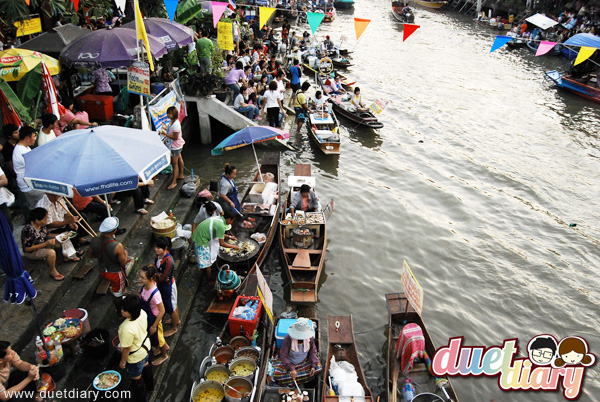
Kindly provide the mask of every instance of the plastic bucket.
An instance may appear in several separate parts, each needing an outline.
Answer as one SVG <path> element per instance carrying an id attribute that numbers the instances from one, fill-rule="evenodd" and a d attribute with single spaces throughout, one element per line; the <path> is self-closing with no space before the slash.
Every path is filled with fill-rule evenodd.
<path id="1" fill-rule="evenodd" d="M 225 395 L 224 388 L 222 384 L 215 381 L 204 381 L 202 382 L 197 382 L 193 385 L 190 397 L 190 402 L 194 402 L 197 396 L 202 392 L 208 390 L 215 390 L 224 396 Z M 204 402 L 208 400 L 200 398 L 196 402 Z"/>
<path id="2" fill-rule="evenodd" d="M 245 402 L 249 401 L 253 388 L 252 382 L 248 378 L 235 376 L 229 379 L 225 384 L 241 392 L 241 395 L 228 387 L 224 387 L 225 391 L 225 398 L 227 402 Z"/>
<path id="3" fill-rule="evenodd" d="M 91 328 L 90 323 L 88 319 L 88 314 L 87 310 L 80 308 L 79 308 L 84 314 L 83 318 L 81 318 L 82 326 L 83 329 L 82 334 L 84 335 L 91 331 Z"/>
<path id="4" fill-rule="evenodd" d="M 176 237 L 172 242 L 171 250 L 171 254 L 175 260 L 181 260 L 183 257 L 188 244 L 186 239 L 183 237 Z"/>
<path id="5" fill-rule="evenodd" d="M 249 357 L 238 357 L 231 361 L 229 365 L 229 369 L 234 377 L 246 378 L 251 381 L 253 380 L 256 369 L 256 361 Z"/>

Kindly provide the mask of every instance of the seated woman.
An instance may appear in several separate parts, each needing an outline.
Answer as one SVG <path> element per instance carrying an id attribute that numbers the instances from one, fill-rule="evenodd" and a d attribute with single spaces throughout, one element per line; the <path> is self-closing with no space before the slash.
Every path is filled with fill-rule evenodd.
<path id="1" fill-rule="evenodd" d="M 292 214 L 297 210 L 301 210 L 305 212 L 313 212 L 317 211 L 319 207 L 318 203 L 318 199 L 316 193 L 311 189 L 309 185 L 304 184 L 300 187 L 300 191 L 294 194 L 290 207 L 290 211 Z"/>
<path id="2" fill-rule="evenodd" d="M 366 112 L 369 110 L 368 109 L 364 104 L 361 97 L 360 93 L 360 89 L 361 88 L 357 87 L 354 89 L 354 93 L 351 98 L 351 103 L 357 110 L 357 112 Z"/>
<path id="3" fill-rule="evenodd" d="M 29 215 L 30 222 L 23 227 L 21 234 L 22 245 L 25 257 L 34 260 L 44 260 L 48 263 L 50 270 L 49 275 L 57 281 L 61 281 L 65 278 L 56 269 L 56 253 L 54 249 L 56 242 L 54 238 L 57 234 L 49 234 L 46 225 L 48 217 L 48 213 L 46 209 L 42 208 L 34 208 Z"/>
<path id="4" fill-rule="evenodd" d="M 63 133 L 69 129 L 75 129 L 86 128 L 90 126 L 94 127 L 98 126 L 98 123 L 93 123 L 89 122 L 81 112 L 80 107 L 76 105 L 74 100 L 66 97 L 63 101 L 63 104 L 67 111 L 61 117 L 59 121 Z"/>
<path id="5" fill-rule="evenodd" d="M 0 400 L 5 401 L 17 400 L 12 396 L 21 391 L 27 391 L 32 394 L 36 392 L 36 386 L 35 381 L 39 380 L 39 367 L 21 360 L 18 354 L 12 350 L 10 342 L 0 341 Z M 20 400 L 33 400 L 32 397 L 27 399 L 17 399 Z"/>
<path id="6" fill-rule="evenodd" d="M 281 385 L 286 386 L 294 386 L 294 380 L 298 383 L 304 383 L 310 381 L 314 375 L 322 370 L 321 364 L 317 355 L 317 348 L 315 343 L 314 330 L 311 326 L 308 318 L 300 318 L 288 328 L 288 334 L 284 339 L 279 355 L 273 362 L 274 372 L 273 377 L 274 381 Z"/>

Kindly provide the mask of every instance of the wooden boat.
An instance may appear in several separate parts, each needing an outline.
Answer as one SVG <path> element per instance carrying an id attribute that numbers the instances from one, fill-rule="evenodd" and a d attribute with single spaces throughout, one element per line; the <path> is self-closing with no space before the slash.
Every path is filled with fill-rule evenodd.
<path id="1" fill-rule="evenodd" d="M 399 21 L 403 23 L 414 23 L 415 17 L 414 19 L 414 14 L 409 6 L 405 6 L 404 2 L 398 1 L 392 1 L 392 15 Z"/>
<path id="2" fill-rule="evenodd" d="M 274 329 L 264 308 L 263 307 L 256 331 L 258 336 L 255 341 L 256 347 L 260 347 L 259 358 L 253 381 L 254 389 L 247 402 L 261 401 L 263 389 L 260 385 L 266 381 L 267 373 L 267 367 L 269 359 L 269 347 L 273 341 Z M 258 284 L 256 275 L 247 277 L 249 278 L 244 288 L 244 295 L 257 297 Z M 210 367 L 210 363 L 213 353 L 217 347 L 216 341 L 211 347 L 208 354 L 201 363 L 199 370 L 200 377 L 204 379 L 206 370 Z M 219 335 L 219 339 L 223 345 L 228 345 L 233 338 L 230 333 L 230 323 L 227 321 Z M 195 381 L 192 387 L 192 401 L 194 391 L 196 387 L 201 382 Z M 249 346 L 253 345 L 250 338 L 253 334 L 244 334 L 248 340 Z"/>
<path id="3" fill-rule="evenodd" d="M 326 9 L 324 18 L 323 18 L 322 22 L 330 23 L 331 21 L 332 23 L 335 18 L 337 13 L 334 7 L 330 7 Z"/>
<path id="4" fill-rule="evenodd" d="M 345 58 L 341 57 L 335 57 L 331 59 L 334 66 L 334 67 L 341 68 L 347 68 L 353 65 L 350 63 L 350 61 Z"/>
<path id="5" fill-rule="evenodd" d="M 576 78 L 570 75 L 563 75 L 557 71 L 554 70 L 545 72 L 546 77 L 550 78 L 556 85 L 557 87 L 565 89 L 577 95 L 595 102 L 600 103 L 600 89 L 598 86 L 598 77 L 594 74 L 587 74 L 580 78 Z"/>
<path id="6" fill-rule="evenodd" d="M 352 315 L 344 316 L 327 316 L 328 349 L 327 356 L 325 363 L 324 375 L 328 375 L 332 357 L 335 357 L 335 362 L 346 361 L 353 365 L 356 371 L 358 381 L 364 391 L 365 402 L 373 402 L 373 396 L 371 391 L 367 384 L 365 376 L 361 366 L 355 343 L 353 328 L 353 324 Z M 323 385 L 323 402 L 339 402 L 340 395 L 329 395 L 329 385 L 324 380 Z"/>
<path id="7" fill-rule="evenodd" d="M 425 351 L 431 359 L 434 355 L 436 348 L 428 331 L 422 319 L 408 303 L 404 293 L 391 293 L 386 295 L 386 300 L 388 312 L 388 342 L 387 365 L 387 402 L 395 402 L 401 398 L 396 397 L 406 379 L 402 373 L 398 379 L 400 363 L 396 357 L 395 346 L 404 325 L 414 323 L 421 327 L 425 341 Z M 416 396 L 422 393 L 428 393 L 438 395 L 440 401 L 450 401 L 459 402 L 451 382 L 445 378 L 436 380 L 427 367 L 425 362 L 415 364 L 408 374 L 413 381 L 423 387 L 414 386 Z M 429 399 L 421 399 L 425 401 L 439 401 L 433 396 Z M 397 387 L 392 386 L 395 380 Z"/>
<path id="8" fill-rule="evenodd" d="M 509 41 L 507 44 L 508 47 L 513 49 L 517 49 L 525 47 L 527 44 L 527 40 L 523 38 L 519 37 L 516 37 Z"/>
<path id="9" fill-rule="evenodd" d="M 260 245 L 257 253 L 249 258 L 240 260 L 229 258 L 220 253 L 217 261 L 217 265 L 227 264 L 235 270 L 237 274 L 245 276 L 254 272 L 256 265 L 261 266 L 266 258 L 275 237 L 280 214 L 280 203 L 281 199 L 280 192 L 280 157 L 279 152 L 265 152 L 260 169 L 254 175 L 241 201 L 241 212 L 245 218 L 238 217 L 233 224 L 232 233 L 240 240 L 247 240 L 254 233 L 264 233 L 266 238 L 264 244 Z M 273 175 L 274 181 L 277 185 L 277 191 L 274 202 L 268 208 L 263 205 L 261 191 L 265 184 L 260 179 L 260 174 L 264 175 L 269 173 Z M 235 296 L 221 300 L 217 297 L 212 301 L 206 312 L 212 313 L 228 314 L 235 300 Z M 242 227 L 249 217 L 255 220 L 255 226 L 251 228 Z"/>
<path id="10" fill-rule="evenodd" d="M 495 21 L 491 23 L 490 19 L 478 17 L 478 18 L 474 20 L 480 25 L 490 29 L 497 30 L 510 30 L 511 28 L 511 24 L 505 24 L 500 21 L 493 20 Z"/>
<path id="11" fill-rule="evenodd" d="M 430 0 L 411 0 L 415 3 L 424 7 L 432 9 L 438 9 L 444 6 L 447 2 L 448 1 Z"/>
<path id="12" fill-rule="evenodd" d="M 331 105 L 336 114 L 344 117 L 352 122 L 352 127 L 360 126 L 372 129 L 380 129 L 384 126 L 370 110 L 366 112 L 359 112 L 347 101 L 342 101 L 338 103 L 334 100 L 330 98 Z"/>
<path id="13" fill-rule="evenodd" d="M 354 5 L 354 0 L 335 0 L 334 5 L 337 9 L 348 9 L 353 7 Z"/>
<path id="14" fill-rule="evenodd" d="M 321 214 L 320 223 L 310 223 L 296 219 L 284 219 L 280 220 L 279 238 L 282 261 L 290 281 L 290 302 L 299 304 L 314 303 L 318 301 L 317 290 L 324 262 L 327 243 L 327 235 L 325 218 L 321 211 L 314 213 L 307 213 L 307 219 L 310 214 L 316 218 Z M 290 206 L 293 195 L 299 191 L 301 185 L 308 184 L 315 192 L 315 178 L 311 176 L 311 165 L 296 164 L 294 175 L 288 178 L 289 191 L 286 202 L 286 210 Z M 299 233 L 303 228 L 311 231 L 310 236 L 305 236 Z"/>
<path id="15" fill-rule="evenodd" d="M 322 152 L 328 155 L 339 155 L 341 150 L 341 139 L 339 133 L 339 124 L 335 115 L 330 106 L 317 111 L 311 112 L 310 111 L 308 125 L 309 135 Z"/>

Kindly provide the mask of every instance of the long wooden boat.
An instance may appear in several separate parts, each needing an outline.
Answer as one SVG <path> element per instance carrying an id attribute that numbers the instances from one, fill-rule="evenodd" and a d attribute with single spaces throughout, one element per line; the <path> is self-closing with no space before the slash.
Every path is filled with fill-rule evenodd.
<path id="1" fill-rule="evenodd" d="M 414 23 L 415 17 L 414 19 L 414 14 L 410 8 L 410 7 L 406 6 L 404 2 L 400 1 L 392 1 L 392 14 L 394 18 L 403 23 Z"/>
<path id="2" fill-rule="evenodd" d="M 380 122 L 370 110 L 366 112 L 360 112 L 353 108 L 349 102 L 343 102 L 338 103 L 330 98 L 331 104 L 335 113 L 339 115 L 344 117 L 352 122 L 352 126 L 355 127 L 359 126 L 372 129 L 380 129 L 384 127 L 383 123 Z"/>
<path id="3" fill-rule="evenodd" d="M 236 273 L 245 277 L 250 274 L 254 273 L 256 265 L 261 266 L 266 258 L 277 232 L 277 225 L 279 221 L 281 211 L 280 204 L 281 200 L 280 165 L 280 152 L 265 152 L 260 168 L 253 176 L 245 193 L 241 200 L 241 207 L 244 218 L 238 217 L 233 224 L 232 233 L 240 240 L 248 239 L 253 233 L 262 233 L 267 237 L 257 253 L 250 258 L 237 261 L 233 259 L 223 260 L 221 252 L 216 265 L 228 264 Z M 262 202 L 261 190 L 265 185 L 260 178 L 260 174 L 264 175 L 273 174 L 273 182 L 277 184 L 277 191 L 273 204 L 266 207 Z M 208 313 L 228 314 L 235 300 L 235 296 L 221 300 L 216 296 L 207 309 Z M 255 228 L 244 228 L 244 223 L 249 221 L 249 217 L 254 219 Z"/>
<path id="4" fill-rule="evenodd" d="M 387 374 L 387 402 L 394 402 L 401 399 L 397 397 L 406 379 L 402 373 L 396 378 L 400 371 L 400 363 L 396 357 L 395 347 L 403 327 L 408 324 L 417 324 L 421 328 L 425 342 L 425 351 L 431 359 L 436 349 L 431 337 L 421 317 L 412 309 L 403 293 L 391 293 L 386 295 L 388 314 L 388 333 Z M 438 379 L 430 373 L 425 362 L 414 364 L 408 375 L 414 382 L 420 385 L 420 387 L 415 386 L 415 395 L 422 393 L 428 393 L 437 395 L 445 402 L 451 401 L 459 402 L 451 382 L 447 378 Z M 430 402 L 435 399 L 422 399 Z M 396 388 L 392 385 L 396 380 Z"/>
<path id="5" fill-rule="evenodd" d="M 352 66 L 353 65 L 350 61 L 343 57 L 336 57 L 331 59 L 334 67 L 339 68 L 347 68 Z"/>
<path id="6" fill-rule="evenodd" d="M 341 138 L 339 134 L 339 122 L 330 106 L 321 110 L 312 112 L 309 113 L 309 118 L 307 123 L 310 137 L 324 154 L 329 155 L 339 155 L 341 150 Z"/>
<path id="7" fill-rule="evenodd" d="M 324 372 L 327 377 L 333 356 L 336 362 L 345 361 L 349 362 L 355 368 L 359 383 L 363 389 L 365 402 L 373 402 L 373 395 L 367 384 L 365 376 L 361 366 L 355 343 L 352 315 L 347 315 L 343 316 L 327 316 L 328 349 Z M 329 383 L 323 382 L 322 402 L 338 402 L 340 399 L 340 395 L 329 395 Z M 356 398 L 360 395 L 352 395 Z"/>
<path id="8" fill-rule="evenodd" d="M 415 3 L 424 7 L 432 9 L 438 9 L 444 6 L 447 2 L 448 1 L 430 0 L 432 1 L 426 0 L 411 0 Z"/>
<path id="9" fill-rule="evenodd" d="M 309 223 L 294 219 L 282 219 L 280 223 L 279 237 L 282 261 L 290 281 L 290 302 L 295 303 L 316 303 L 318 299 L 317 290 L 324 263 L 327 243 L 327 235 L 325 217 L 319 212 L 311 215 L 317 218 L 319 213 L 321 223 Z M 308 184 L 314 192 L 315 180 L 311 175 L 311 165 L 296 164 L 294 176 L 288 178 L 289 191 L 286 202 L 286 209 L 290 206 L 292 197 L 299 189 L 302 184 Z M 304 236 L 299 234 L 300 229 L 308 229 L 313 242 L 306 241 Z"/>
<path id="10" fill-rule="evenodd" d="M 600 103 L 600 89 L 598 86 L 597 76 L 588 74 L 580 78 L 576 78 L 569 75 L 564 76 L 556 70 L 545 72 L 546 77 L 550 78 L 559 88 L 565 89 L 577 95 L 595 102 Z"/>
<path id="11" fill-rule="evenodd" d="M 354 0 L 335 0 L 334 4 L 335 8 L 340 9 L 345 9 L 352 8 L 354 5 Z"/>
<path id="12" fill-rule="evenodd" d="M 253 381 L 254 388 L 247 402 L 261 401 L 264 389 L 260 386 L 266 381 L 267 375 L 267 367 L 269 359 L 269 347 L 273 341 L 274 329 L 264 308 L 263 307 L 258 323 L 256 331 L 258 336 L 255 341 L 257 349 L 259 347 L 259 359 Z M 199 369 L 199 374 L 201 378 L 205 378 L 206 369 L 210 367 L 210 364 L 213 353 L 218 346 L 215 341 L 211 347 L 208 354 L 202 362 Z M 251 296 L 256 296 L 258 284 L 256 275 L 250 276 L 243 289 L 244 294 Z M 227 320 L 218 336 L 223 345 L 229 345 L 232 339 L 230 332 L 230 325 Z M 194 391 L 200 382 L 196 381 L 192 386 L 191 397 L 190 401 L 193 401 Z M 250 347 L 252 343 L 250 338 L 253 334 L 245 334 Z"/>

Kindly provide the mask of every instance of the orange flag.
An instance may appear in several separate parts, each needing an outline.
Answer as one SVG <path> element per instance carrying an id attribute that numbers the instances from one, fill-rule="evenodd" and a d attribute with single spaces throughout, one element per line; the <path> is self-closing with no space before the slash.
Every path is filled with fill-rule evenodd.
<path id="1" fill-rule="evenodd" d="M 78 8 L 79 0 L 72 0 L 73 3 L 76 11 L 78 11 Z"/>
<path id="2" fill-rule="evenodd" d="M 357 39 L 358 40 L 365 30 L 366 28 L 369 24 L 371 20 L 368 19 L 354 18 L 355 24 L 356 37 Z"/>
<path id="3" fill-rule="evenodd" d="M 25 0 L 25 1 L 28 7 L 30 4 L 30 0 Z"/>
<path id="4" fill-rule="evenodd" d="M 403 37 L 403 41 L 404 41 L 411 35 L 420 27 L 419 25 L 409 24 L 404 24 Z"/>

